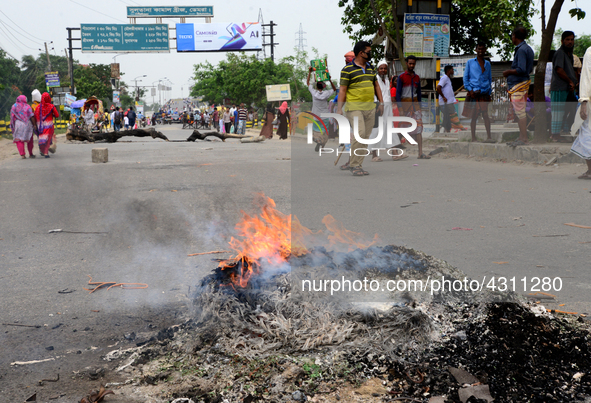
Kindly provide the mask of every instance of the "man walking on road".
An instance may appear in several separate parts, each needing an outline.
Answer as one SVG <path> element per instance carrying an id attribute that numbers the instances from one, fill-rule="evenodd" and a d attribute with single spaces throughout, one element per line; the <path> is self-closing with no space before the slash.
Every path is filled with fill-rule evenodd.
<path id="1" fill-rule="evenodd" d="M 561 46 L 554 55 L 552 62 L 552 74 L 550 91 L 552 104 L 552 125 L 551 129 L 553 142 L 569 142 L 569 140 L 561 136 L 570 136 L 570 131 L 571 127 L 568 115 L 575 112 L 572 110 L 577 108 L 577 100 L 575 94 L 575 89 L 577 85 L 577 78 L 573 63 L 573 51 L 575 39 L 574 31 L 565 31 L 562 33 Z"/>
<path id="2" fill-rule="evenodd" d="M 219 112 L 216 106 L 214 105 L 213 117 L 213 121 L 214 127 L 218 132 L 219 130 Z"/>
<path id="3" fill-rule="evenodd" d="M 133 130 L 135 125 L 136 119 L 137 117 L 135 112 L 133 109 L 133 107 L 130 107 L 127 115 L 129 122 L 129 128 Z"/>
<path id="4" fill-rule="evenodd" d="M 238 122 L 237 127 L 236 134 L 239 134 L 244 135 L 245 133 L 246 124 L 247 116 L 247 110 L 244 105 L 245 104 L 241 102 L 240 107 L 238 110 Z"/>
<path id="5" fill-rule="evenodd" d="M 343 114 L 343 105 L 346 98 L 346 116 L 352 128 L 354 127 L 354 119 L 357 118 L 359 136 L 364 139 L 369 139 L 375 120 L 375 113 L 374 94 L 379 100 L 378 113 L 383 114 L 383 100 L 381 91 L 376 79 L 376 73 L 370 62 L 372 56 L 371 51 L 371 44 L 365 41 L 359 41 L 354 48 L 355 59 L 341 70 L 340 86 L 337 110 L 337 114 Z M 365 156 L 369 155 L 366 144 L 360 143 L 355 137 L 351 144 L 350 170 L 354 176 L 370 175 L 362 167 Z"/>
<path id="6" fill-rule="evenodd" d="M 477 57 L 468 61 L 465 70 L 463 79 L 464 87 L 468 92 L 465 103 L 463 112 L 463 116 L 471 118 L 471 134 L 472 142 L 476 142 L 476 127 L 479 114 L 482 114 L 487 135 L 486 143 L 495 143 L 491 136 L 491 124 L 488 112 L 488 107 L 491 100 L 492 80 L 492 73 L 491 64 L 485 57 L 487 50 L 487 45 L 480 41 L 476 48 Z"/>
<path id="7" fill-rule="evenodd" d="M 407 70 L 398 77 L 396 88 L 396 99 L 399 111 L 405 116 L 415 119 L 417 123 L 417 129 L 409 133 L 418 143 L 418 159 L 430 159 L 431 157 L 423 153 L 422 148 L 422 133 L 423 127 L 421 107 L 422 96 L 421 91 L 420 77 L 414 71 L 416 64 L 416 57 L 411 55 L 406 58 Z"/>
<path id="8" fill-rule="evenodd" d="M 115 110 L 113 119 L 114 121 L 114 131 L 117 132 L 121 130 L 121 123 L 122 119 L 121 116 L 122 114 L 119 107 L 116 107 Z"/>
<path id="9" fill-rule="evenodd" d="M 509 70 L 504 71 L 503 75 L 507 78 L 507 83 L 509 91 L 511 102 L 518 120 L 520 133 L 519 139 L 509 145 L 515 146 L 528 145 L 527 125 L 526 112 L 527 97 L 531 82 L 530 75 L 533 70 L 534 54 L 533 50 L 525 41 L 528 35 L 527 29 L 518 26 L 513 32 L 511 37 L 513 43 L 516 47 L 513 62 Z"/>

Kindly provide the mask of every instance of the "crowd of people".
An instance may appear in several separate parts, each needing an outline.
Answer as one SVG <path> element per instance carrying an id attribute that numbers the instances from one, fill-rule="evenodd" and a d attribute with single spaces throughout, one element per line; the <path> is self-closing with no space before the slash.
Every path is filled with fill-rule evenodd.
<path id="1" fill-rule="evenodd" d="M 313 99 L 311 112 L 319 116 L 324 113 L 334 112 L 346 115 L 352 128 L 356 123 L 360 138 L 376 140 L 370 149 L 352 135 L 348 162 L 339 168 L 350 171 L 355 176 L 365 176 L 369 174 L 363 167 L 364 157 L 371 155 L 374 162 L 382 162 L 378 150 L 405 149 L 402 136 L 398 136 L 399 144 L 387 144 L 385 135 L 378 141 L 379 133 L 387 133 L 386 127 L 379 128 L 379 117 L 402 116 L 413 118 L 417 125 L 409 134 L 418 144 L 418 159 L 431 159 L 423 150 L 423 133 L 421 79 L 415 71 L 417 58 L 411 55 L 406 58 L 406 71 L 396 76 L 388 78 L 388 63 L 382 60 L 375 69 L 370 62 L 372 58 L 371 43 L 359 41 L 351 52 L 345 53 L 345 65 L 341 71 L 339 88 L 330 80 L 331 89 L 322 81 L 312 83 L 309 79 L 314 68 L 310 67 L 306 83 Z M 511 35 L 515 50 L 511 68 L 503 72 L 511 105 L 509 120 L 518 121 L 519 137 L 507 145 L 514 147 L 528 145 L 528 127 L 536 118 L 536 112 L 544 114 L 537 119 L 547 121 L 551 140 L 555 142 L 570 142 L 570 132 L 575 119 L 577 104 L 581 104 L 580 115 L 583 122 L 579 135 L 573 143 L 571 151 L 587 161 L 588 170 L 579 179 L 591 179 L 591 138 L 588 120 L 587 105 L 591 89 L 590 74 L 591 57 L 588 49 L 583 65 L 573 52 L 576 35 L 571 31 L 563 31 L 561 38 L 561 47 L 553 53 L 549 71 L 550 89 L 543 108 L 535 108 L 533 101 L 533 87 L 531 79 L 534 63 L 534 52 L 526 42 L 528 30 L 518 26 Z M 22 158 L 26 158 L 26 151 L 33 159 L 33 135 L 38 135 L 40 154 L 49 159 L 50 146 L 54 143 L 53 121 L 59 114 L 48 93 L 41 94 L 37 89 L 32 94 L 33 105 L 28 105 L 26 96 L 20 94 L 11 110 L 10 123 L 14 141 Z M 461 116 L 470 119 L 471 140 L 477 142 L 476 129 L 478 118 L 482 116 L 487 136 L 484 143 L 494 143 L 491 134 L 491 120 L 488 113 L 493 87 L 491 62 L 486 60 L 487 46 L 480 41 L 476 47 L 476 58 L 467 61 L 463 76 L 463 88 L 467 92 Z M 241 104 L 237 106 L 212 105 L 209 109 L 201 111 L 189 105 L 180 116 L 183 121 L 199 122 L 204 129 L 211 127 L 223 133 L 245 134 L 246 122 L 258 122 L 258 112 Z M 101 124 L 116 131 L 133 129 L 139 121 L 154 125 L 156 120 L 145 117 L 130 107 L 125 111 L 115 106 L 103 114 L 95 107 L 88 105 L 82 113 L 83 124 L 91 130 Z M 452 83 L 455 68 L 445 65 L 436 89 L 445 132 L 467 129 L 461 124 L 456 108 L 458 102 Z M 291 115 L 286 101 L 277 110 L 269 103 L 265 111 L 260 136 L 272 138 L 274 125 L 281 140 L 287 138 Z M 326 145 L 329 138 L 327 132 L 313 128 L 317 152 Z M 336 120 L 323 119 L 323 125 L 336 130 Z M 395 161 L 409 157 L 402 152 L 394 154 L 388 153 Z"/>
<path id="2" fill-rule="evenodd" d="M 371 43 L 361 41 L 356 44 L 354 50 L 345 54 L 345 66 L 341 71 L 339 89 L 327 89 L 324 83 L 311 84 L 309 74 L 307 84 L 313 99 L 312 113 L 319 115 L 328 112 L 344 113 L 353 128 L 355 119 L 361 139 L 377 139 L 379 132 L 386 133 L 386 128 L 378 129 L 379 116 L 405 116 L 415 119 L 417 128 L 409 133 L 418 145 L 418 159 L 428 159 L 432 158 L 423 152 L 422 136 L 423 126 L 421 106 L 422 99 L 421 78 L 414 72 L 417 58 L 411 55 L 406 58 L 406 70 L 400 75 L 388 78 L 388 65 L 386 61 L 379 62 L 376 70 L 371 64 Z M 550 70 L 550 90 L 540 119 L 547 119 L 551 142 L 572 142 L 570 135 L 576 112 L 577 104 L 581 102 L 581 118 L 587 119 L 586 109 L 585 80 L 585 67 L 577 64 L 577 58 L 573 54 L 575 35 L 572 31 L 562 32 L 561 46 L 553 55 Z M 506 144 L 512 147 L 529 145 L 528 126 L 536 121 L 531 76 L 534 65 L 534 52 L 526 42 L 528 31 L 522 27 L 516 27 L 511 36 L 515 49 L 511 68 L 503 72 L 511 105 L 508 121 L 517 121 L 519 129 L 519 138 Z M 487 45 L 480 41 L 476 47 L 476 58 L 467 61 L 463 76 L 463 87 L 466 93 L 462 116 L 470 120 L 471 140 L 477 142 L 476 131 L 478 118 L 482 116 L 487 136 L 483 143 L 495 143 L 491 134 L 491 120 L 488 113 L 493 87 L 491 62 L 486 59 Z M 369 147 L 352 136 L 348 162 L 339 168 L 351 171 L 354 176 L 364 176 L 369 174 L 362 166 L 365 156 L 371 155 L 374 162 L 382 162 L 378 150 L 387 150 L 394 161 L 409 157 L 401 153 L 391 154 L 390 149 L 406 149 L 403 144 L 386 144 L 387 139 L 384 134 L 381 140 Z M 454 68 L 448 65 L 444 67 L 436 88 L 444 131 L 467 130 L 460 121 L 456 108 L 458 101 L 452 83 Z M 585 132 L 584 124 L 570 151 L 586 159 L 589 170 L 579 178 L 591 179 L 591 146 Z M 317 152 L 326 145 L 329 135 L 314 127 L 314 139 Z M 323 123 L 328 127 L 334 127 L 336 121 L 325 119 Z M 338 95 L 331 101 L 327 101 L 334 93 Z M 583 58 L 590 63 L 589 58 Z"/>

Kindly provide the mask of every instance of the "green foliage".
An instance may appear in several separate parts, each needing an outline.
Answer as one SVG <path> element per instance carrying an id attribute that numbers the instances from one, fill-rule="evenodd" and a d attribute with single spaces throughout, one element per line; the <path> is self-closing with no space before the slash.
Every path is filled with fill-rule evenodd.
<path id="1" fill-rule="evenodd" d="M 18 87 L 18 84 L 20 76 L 20 70 L 17 61 L 9 57 L 6 52 L 0 49 L 0 85 L 3 87 L 0 90 L 0 119 L 5 120 L 6 116 L 9 116 L 10 110 L 16 99 L 21 93 Z"/>
<path id="2" fill-rule="evenodd" d="M 221 104 L 224 99 L 228 99 L 233 103 L 238 104 L 243 102 L 247 105 L 263 106 L 266 102 L 266 85 L 281 84 L 290 84 L 293 100 L 311 100 L 311 96 L 303 83 L 301 67 L 297 67 L 298 58 L 293 56 L 283 59 L 278 63 L 274 63 L 271 59 L 258 60 L 255 55 L 248 56 L 243 53 L 227 53 L 227 59 L 214 66 L 208 62 L 195 65 L 194 79 L 195 83 L 189 96 L 196 97 L 203 96 L 205 101 L 210 103 Z"/>
<path id="3" fill-rule="evenodd" d="M 500 57 L 507 61 L 512 58 L 514 47 L 511 40 L 511 33 L 517 26 L 522 26 L 528 29 L 530 36 L 535 32 L 530 21 L 536 12 L 533 0 L 500 0 L 496 2 L 492 2 L 485 0 L 453 0 L 451 40 L 452 48 L 455 52 L 473 53 L 477 42 L 484 41 L 490 47 L 498 47 Z"/>
<path id="4" fill-rule="evenodd" d="M 127 93 L 122 92 L 120 95 L 121 106 L 123 109 L 127 109 L 131 106 L 135 106 L 135 100 L 132 96 Z"/>
<path id="5" fill-rule="evenodd" d="M 91 96 L 95 96 L 100 99 L 105 99 L 112 100 L 112 89 L 110 81 L 111 70 L 110 65 L 100 64 L 90 64 L 87 66 L 75 66 L 74 72 L 75 84 L 77 92 L 76 96 L 79 99 L 89 98 Z"/>
<path id="6" fill-rule="evenodd" d="M 306 363 L 303 364 L 303 369 L 308 376 L 313 380 L 317 378 L 322 378 L 323 374 L 322 373 L 322 368 L 316 364 Z"/>
<path id="7" fill-rule="evenodd" d="M 520 25 L 534 33 L 530 21 L 536 11 L 532 0 L 500 0 L 493 2 L 489 0 L 452 0 L 451 16 L 450 51 L 454 53 L 473 53 L 477 42 L 484 41 L 490 47 L 498 47 L 501 58 L 510 59 L 514 49 L 511 39 L 511 33 L 514 28 Z M 378 30 L 379 24 L 374 14 L 369 0 L 339 0 L 339 6 L 344 8 L 344 14 L 341 20 L 345 31 L 354 42 L 373 37 Z M 374 0 L 376 7 L 392 37 L 395 38 L 394 20 L 395 16 L 392 12 L 392 0 Z M 380 60 L 383 56 L 383 46 L 374 46 L 373 51 L 375 55 L 374 60 Z M 403 26 L 403 21 L 399 20 L 401 30 Z"/>
<path id="8" fill-rule="evenodd" d="M 576 17 L 578 21 L 579 20 L 584 19 L 586 15 L 586 12 L 579 8 L 574 8 L 568 11 L 572 19 Z"/>

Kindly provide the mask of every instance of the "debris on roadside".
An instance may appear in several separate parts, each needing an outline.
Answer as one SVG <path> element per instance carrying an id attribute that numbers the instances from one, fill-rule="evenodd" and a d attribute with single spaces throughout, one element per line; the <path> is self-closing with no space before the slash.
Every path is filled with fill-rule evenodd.
<path id="1" fill-rule="evenodd" d="M 96 287 L 92 289 L 83 288 L 84 290 L 89 291 L 89 295 L 96 291 L 102 288 L 107 287 L 107 291 L 108 290 L 114 287 L 119 287 L 123 289 L 144 289 L 148 288 L 148 284 L 142 283 L 129 283 L 107 282 L 92 282 L 92 278 L 89 274 L 88 277 L 90 278 L 88 284 L 91 285 L 96 285 Z"/>
<path id="2" fill-rule="evenodd" d="M 112 390 L 108 390 L 102 385 L 101 385 L 99 390 L 97 391 L 91 391 L 87 396 L 82 398 L 79 403 L 97 403 L 102 402 L 105 396 L 111 394 L 115 394 Z"/>

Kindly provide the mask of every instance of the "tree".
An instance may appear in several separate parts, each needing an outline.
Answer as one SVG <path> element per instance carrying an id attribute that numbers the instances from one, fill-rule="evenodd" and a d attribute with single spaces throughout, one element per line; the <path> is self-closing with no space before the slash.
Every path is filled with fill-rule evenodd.
<path id="1" fill-rule="evenodd" d="M 220 62 L 214 67 L 211 63 L 207 62 L 195 65 L 195 72 L 194 76 L 195 84 L 189 96 L 196 97 L 203 96 L 205 101 L 217 104 L 223 103 L 224 99 L 228 99 L 232 102 L 237 103 L 243 102 L 248 105 L 263 106 L 266 102 L 266 85 L 281 84 L 289 84 L 292 94 L 292 99 L 311 100 L 309 92 L 302 89 L 304 83 L 298 82 L 298 68 L 293 64 L 294 58 L 290 57 L 283 59 L 277 64 L 270 59 L 258 60 L 255 55 L 248 56 L 243 53 L 228 53 L 226 60 Z"/>
<path id="2" fill-rule="evenodd" d="M 497 47 L 501 56 L 508 59 L 513 52 L 513 46 L 511 40 L 511 33 L 514 28 L 519 25 L 531 30 L 532 26 L 529 19 L 535 14 L 534 2 L 530 0 L 501 0 L 494 2 L 487 0 L 452 0 L 451 15 L 450 51 L 458 53 L 473 53 L 477 41 L 483 41 L 490 47 Z M 390 37 L 390 42 L 400 43 L 402 35 L 402 23 L 391 10 L 396 10 L 401 0 L 339 0 L 339 6 L 344 8 L 344 14 L 342 18 L 344 30 L 354 42 L 376 35 L 380 27 L 385 26 L 386 32 Z M 380 60 L 385 55 L 381 46 L 376 46 L 371 50 L 375 55 L 375 60 Z M 398 55 L 388 55 L 401 59 L 399 50 Z M 372 1 L 375 8 L 375 12 L 372 8 Z"/>
<path id="3" fill-rule="evenodd" d="M 9 118 L 10 109 L 15 102 L 18 95 L 22 95 L 17 85 L 18 84 L 21 72 L 18 65 L 18 61 L 8 56 L 4 50 L 0 49 L 0 86 L 3 86 L 0 89 L 0 119 L 5 121 L 7 117 Z"/>
<path id="4" fill-rule="evenodd" d="M 110 81 L 111 72 L 111 68 L 109 65 L 101 64 L 91 64 L 87 65 L 74 65 L 74 72 L 75 84 L 77 92 L 76 96 L 79 99 L 89 98 L 91 96 L 95 96 L 100 99 L 105 99 L 112 100 L 112 89 Z"/>
<path id="5" fill-rule="evenodd" d="M 534 88 L 534 94 L 535 114 L 542 117 L 545 113 L 545 95 L 544 86 L 546 66 L 551 48 L 557 20 L 565 0 L 555 0 L 546 24 L 545 4 L 546 0 L 541 0 L 541 11 L 542 39 L 538 61 L 535 69 Z M 533 143 L 543 143 L 547 141 L 548 137 L 548 131 L 546 119 L 537 119 L 535 126 Z M 569 11 L 571 17 L 575 17 L 579 20 L 585 18 L 585 12 L 579 8 L 574 8 Z"/>

